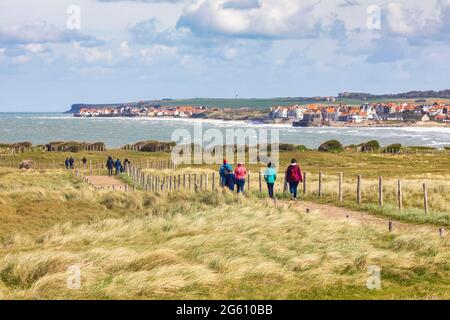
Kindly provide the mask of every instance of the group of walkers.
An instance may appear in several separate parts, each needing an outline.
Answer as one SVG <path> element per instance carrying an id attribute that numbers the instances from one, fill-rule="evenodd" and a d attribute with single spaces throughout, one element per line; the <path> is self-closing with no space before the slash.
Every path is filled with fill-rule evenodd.
<path id="1" fill-rule="evenodd" d="M 231 191 L 235 191 L 235 185 L 237 189 L 237 193 L 243 193 L 245 185 L 247 172 L 246 168 L 244 167 L 242 163 L 238 163 L 237 167 L 234 171 L 231 165 L 225 159 L 219 172 L 221 184 L 221 188 L 228 187 Z"/>
<path id="2" fill-rule="evenodd" d="M 106 168 L 108 169 L 108 175 L 110 176 L 114 175 L 118 175 L 124 172 L 131 163 L 128 159 L 125 159 L 123 163 L 118 158 L 116 159 L 111 158 L 113 157 L 108 157 L 106 164 Z M 65 165 L 66 169 L 74 169 L 75 165 L 75 161 L 73 157 L 69 157 L 65 159 Z M 87 167 L 87 161 L 86 157 L 83 157 L 82 162 L 83 168 L 86 169 Z"/>
<path id="3" fill-rule="evenodd" d="M 114 175 L 118 175 L 124 172 L 130 164 L 130 161 L 127 159 L 125 159 L 123 163 L 118 158 L 114 160 L 111 156 L 107 158 L 106 166 L 108 170 L 108 175 L 111 176 L 113 175 L 114 168 L 115 170 Z"/>
<path id="4" fill-rule="evenodd" d="M 227 187 L 229 190 L 234 192 L 236 188 L 238 194 L 244 192 L 247 174 L 247 170 L 242 163 L 238 163 L 236 168 L 233 172 L 233 167 L 225 159 L 219 171 L 220 179 L 220 184 L 222 188 Z M 297 200 L 298 188 L 299 183 L 303 182 L 303 175 L 299 165 L 295 159 L 292 160 L 286 171 L 286 181 L 288 184 L 291 197 L 291 200 Z M 115 175 L 119 175 L 127 170 L 127 168 L 131 163 L 127 158 L 122 163 L 120 159 L 113 159 L 110 155 L 106 162 L 106 166 L 109 176 Z M 264 179 L 267 185 L 269 197 L 274 199 L 274 188 L 277 178 L 277 172 L 272 163 L 269 163 L 264 173 Z M 73 157 L 68 157 L 65 161 L 65 165 L 66 169 L 74 169 L 75 161 Z M 86 156 L 82 159 L 83 167 L 86 168 L 87 162 Z"/>
<path id="5" fill-rule="evenodd" d="M 65 159 L 65 165 L 66 169 L 74 169 L 75 161 L 73 157 L 69 157 Z"/>
<path id="6" fill-rule="evenodd" d="M 234 191 L 237 186 L 237 193 L 243 193 L 247 175 L 247 171 L 242 163 L 238 163 L 237 167 L 234 171 L 231 165 L 225 159 L 219 171 L 221 187 L 223 188 L 227 187 L 230 191 Z M 300 167 L 295 159 L 291 159 L 291 163 L 286 170 L 286 181 L 288 184 L 291 197 L 291 200 L 297 200 L 298 191 L 298 186 L 303 180 L 303 175 Z M 274 186 L 277 179 L 277 172 L 272 163 L 269 163 L 264 173 L 264 179 L 267 185 L 269 196 L 270 198 L 274 198 Z"/>
<path id="7" fill-rule="evenodd" d="M 75 161 L 73 157 L 69 157 L 65 159 L 65 165 L 66 169 L 74 169 L 75 167 Z M 83 165 L 83 167 L 85 170 L 87 165 L 87 161 L 86 157 L 83 157 L 82 161 Z"/>

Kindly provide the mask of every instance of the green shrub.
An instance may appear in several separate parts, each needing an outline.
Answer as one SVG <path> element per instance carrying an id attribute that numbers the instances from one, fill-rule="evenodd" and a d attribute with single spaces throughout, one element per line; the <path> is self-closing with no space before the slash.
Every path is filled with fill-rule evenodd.
<path id="1" fill-rule="evenodd" d="M 297 145 L 296 147 L 297 151 L 302 152 L 310 151 L 310 149 L 304 145 Z"/>
<path id="2" fill-rule="evenodd" d="M 322 152 L 340 152 L 344 150 L 342 143 L 337 140 L 331 140 L 326 142 L 325 142 L 320 146 L 318 150 Z"/>
<path id="3" fill-rule="evenodd" d="M 91 143 L 71 141 L 66 142 L 62 141 L 54 141 L 56 142 L 51 142 L 45 145 L 46 149 L 51 152 L 71 152 L 75 153 L 87 150 L 87 151 L 102 150 L 106 148 L 104 142 L 99 142 Z"/>
<path id="4" fill-rule="evenodd" d="M 170 152 L 176 144 L 177 143 L 171 142 L 165 142 L 151 141 L 147 141 L 149 142 L 135 144 L 141 152 Z"/>
<path id="5" fill-rule="evenodd" d="M 385 152 L 388 153 L 399 153 L 402 148 L 402 145 L 400 144 L 393 144 L 389 145 L 389 146 L 385 148 Z"/>
<path id="6" fill-rule="evenodd" d="M 373 140 L 371 141 L 370 141 L 361 145 L 361 151 L 365 152 L 378 151 L 380 148 L 380 144 L 377 140 Z"/>

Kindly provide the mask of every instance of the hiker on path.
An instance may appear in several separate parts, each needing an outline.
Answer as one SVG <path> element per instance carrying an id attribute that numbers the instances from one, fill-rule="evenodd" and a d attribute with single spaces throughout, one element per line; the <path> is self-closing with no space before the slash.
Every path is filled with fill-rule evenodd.
<path id="1" fill-rule="evenodd" d="M 247 170 L 246 169 L 242 164 L 243 163 L 239 163 L 235 171 L 235 176 L 237 188 L 237 193 L 243 193 L 247 174 Z"/>
<path id="2" fill-rule="evenodd" d="M 225 173 L 225 178 L 223 187 L 228 187 L 230 191 L 234 192 L 236 180 L 235 182 L 235 176 L 233 172 L 234 171 L 228 170 Z"/>
<path id="3" fill-rule="evenodd" d="M 226 180 L 227 172 L 230 171 L 232 172 L 233 170 L 232 166 L 229 164 L 228 164 L 227 160 L 223 160 L 223 164 L 220 168 L 219 172 L 220 178 L 220 184 L 222 188 L 226 186 Z"/>
<path id="4" fill-rule="evenodd" d="M 115 175 L 119 175 L 122 171 L 122 165 L 120 161 L 120 159 L 116 159 L 115 164 L 114 162 L 115 168 Z"/>
<path id="5" fill-rule="evenodd" d="M 128 167 L 131 163 L 127 158 L 124 160 L 123 167 L 123 171 L 124 171 L 126 172 Z"/>
<path id="6" fill-rule="evenodd" d="M 68 171 L 70 165 L 69 160 L 69 158 L 66 158 L 65 161 L 65 166 Z"/>
<path id="7" fill-rule="evenodd" d="M 87 165 L 87 161 L 86 157 L 83 157 L 82 161 L 83 165 L 83 168 L 86 169 Z"/>
<path id="8" fill-rule="evenodd" d="M 73 157 L 70 157 L 69 160 L 70 169 L 74 169 L 74 165 L 75 161 Z"/>
<path id="9" fill-rule="evenodd" d="M 269 197 L 273 199 L 274 197 L 274 185 L 277 178 L 277 174 L 276 170 L 272 167 L 272 163 L 269 163 L 264 173 L 264 178 L 268 188 Z"/>
<path id="10" fill-rule="evenodd" d="M 106 163 L 106 166 L 108 170 L 108 175 L 111 176 L 113 175 L 114 162 L 112 158 L 113 157 L 108 157 L 108 159 Z"/>
<path id="11" fill-rule="evenodd" d="M 290 190 L 291 198 L 291 200 L 297 200 L 297 189 L 300 182 L 303 182 L 303 176 L 300 167 L 295 159 L 292 159 L 291 163 L 288 167 L 286 173 L 286 181 L 288 182 Z"/>

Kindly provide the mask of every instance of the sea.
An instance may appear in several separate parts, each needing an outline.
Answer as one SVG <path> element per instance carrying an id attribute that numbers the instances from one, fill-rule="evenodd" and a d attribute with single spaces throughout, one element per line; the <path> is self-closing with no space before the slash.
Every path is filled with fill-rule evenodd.
<path id="1" fill-rule="evenodd" d="M 194 139 L 194 131 L 197 138 L 203 134 L 221 132 L 225 138 L 227 132 L 234 132 L 239 135 L 246 131 L 252 136 L 262 137 L 264 131 L 268 130 L 268 141 L 278 136 L 280 143 L 301 144 L 311 148 L 316 148 L 325 141 L 335 139 L 341 141 L 344 145 L 357 144 L 376 139 L 384 146 L 395 143 L 399 143 L 405 146 L 428 146 L 440 148 L 446 146 L 450 146 L 450 128 L 438 127 L 425 128 L 421 127 L 405 127 L 391 128 L 381 127 L 359 128 L 354 127 L 346 128 L 315 127 L 303 128 L 295 128 L 289 125 L 273 125 L 235 121 L 161 118 L 77 118 L 70 114 L 56 113 L 0 113 L 0 143 L 11 143 L 23 141 L 30 141 L 35 145 L 47 143 L 53 141 L 70 141 L 103 142 L 111 149 L 135 142 L 152 140 L 181 142 L 179 133 L 190 134 Z M 204 144 L 210 143 L 206 140 Z"/>

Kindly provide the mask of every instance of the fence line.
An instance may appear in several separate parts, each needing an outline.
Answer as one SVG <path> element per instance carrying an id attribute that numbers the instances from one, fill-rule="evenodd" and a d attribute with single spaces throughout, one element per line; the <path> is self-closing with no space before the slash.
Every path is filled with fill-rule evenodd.
<path id="1" fill-rule="evenodd" d="M 179 173 L 170 174 L 161 178 L 161 173 L 146 173 L 142 171 L 144 170 L 132 165 L 126 173 L 137 186 L 144 190 L 155 192 L 172 192 L 182 190 L 192 190 L 192 188 L 196 191 L 217 191 L 216 185 L 220 185 L 220 176 L 215 174 L 201 173 L 183 173 L 182 177 Z M 249 169 L 247 174 L 246 183 L 246 190 L 253 193 L 257 190 L 256 194 L 265 195 L 267 192 L 263 186 L 264 176 L 260 170 L 256 178 Z M 311 172 L 303 172 L 303 196 L 315 196 L 319 199 L 325 197 L 324 189 L 325 185 L 324 179 L 325 175 L 321 172 L 318 173 L 318 179 L 317 194 L 314 190 L 311 195 L 308 186 L 308 180 L 311 175 Z M 357 175 L 355 183 L 355 200 L 357 204 L 364 205 L 363 193 L 364 187 L 362 175 Z M 403 180 L 397 179 L 397 190 L 394 192 L 399 212 L 404 209 L 403 202 Z M 336 195 L 336 201 L 342 203 L 344 200 L 344 175 L 341 171 L 337 176 L 338 181 Z M 379 177 L 378 182 L 378 196 L 378 207 L 385 207 L 384 194 L 384 184 L 383 177 Z M 280 194 L 288 195 L 289 191 L 288 184 L 286 180 L 286 172 L 276 174 L 284 183 L 281 189 L 275 191 L 276 194 Z M 422 187 L 423 189 L 423 208 L 425 214 L 429 214 L 428 190 L 425 182 Z M 257 183 L 253 184 L 253 179 L 257 179 Z"/>

